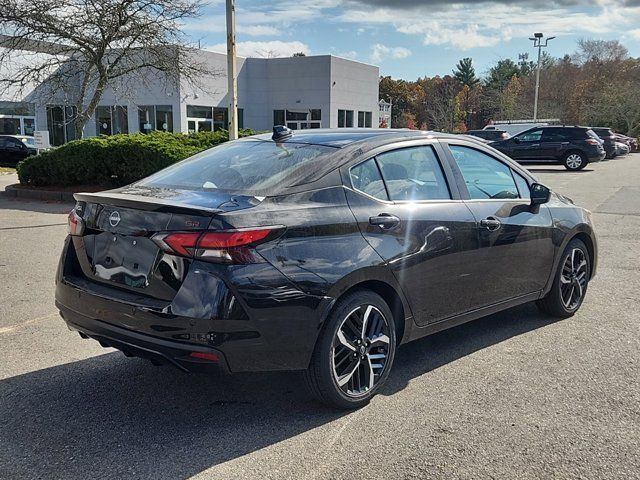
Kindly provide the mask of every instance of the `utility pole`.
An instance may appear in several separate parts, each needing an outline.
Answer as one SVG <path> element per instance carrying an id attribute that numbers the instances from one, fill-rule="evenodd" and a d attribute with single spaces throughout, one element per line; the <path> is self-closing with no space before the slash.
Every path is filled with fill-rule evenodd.
<path id="1" fill-rule="evenodd" d="M 544 36 L 542 33 L 534 33 L 535 36 L 528 38 L 534 42 L 534 48 L 538 48 L 537 68 L 536 73 L 535 95 L 534 100 L 534 107 L 533 120 L 537 122 L 538 110 L 539 87 L 540 81 L 541 59 L 542 48 L 547 48 L 549 41 L 556 37 L 548 37 L 542 44 L 542 40 Z"/>
<path id="2" fill-rule="evenodd" d="M 234 140 L 238 138 L 237 93 L 237 78 L 236 55 L 235 18 L 235 0 L 226 0 L 227 41 L 227 64 L 228 86 L 228 97 L 229 101 L 228 116 L 228 126 L 229 140 Z"/>

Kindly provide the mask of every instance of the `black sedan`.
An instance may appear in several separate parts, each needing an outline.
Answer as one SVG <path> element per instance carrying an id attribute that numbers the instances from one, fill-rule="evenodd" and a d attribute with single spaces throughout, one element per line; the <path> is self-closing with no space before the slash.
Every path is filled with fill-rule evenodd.
<path id="1" fill-rule="evenodd" d="M 197 155 L 127 187 L 100 193 L 77 194 L 56 278 L 56 305 L 70 328 L 130 356 L 146 357 L 156 364 L 168 363 L 186 372 L 214 369 L 226 372 L 285 370 L 303 370 L 310 390 L 327 403 L 344 409 L 363 406 L 381 389 L 390 373 L 398 345 L 525 302 L 536 301 L 541 310 L 556 317 L 570 317 L 580 308 L 597 264 L 597 246 L 590 213 L 540 184 L 523 168 L 486 144 L 472 138 L 428 132 L 358 129 L 295 132 L 276 126 L 274 132 L 227 143 Z"/>
<path id="2" fill-rule="evenodd" d="M 35 155 L 37 151 L 32 137 L 26 136 L 0 135 L 0 165 L 9 166 L 16 166 L 18 162 L 31 155 Z"/>

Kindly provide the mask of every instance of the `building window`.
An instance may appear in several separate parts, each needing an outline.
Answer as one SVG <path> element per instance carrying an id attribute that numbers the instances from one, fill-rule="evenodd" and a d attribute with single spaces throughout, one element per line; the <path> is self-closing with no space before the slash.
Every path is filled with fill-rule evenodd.
<path id="1" fill-rule="evenodd" d="M 308 110 L 274 110 L 273 114 L 274 126 L 279 125 L 285 125 L 289 128 L 294 130 L 311 129 L 316 129 L 321 127 L 321 109 L 312 109 Z"/>
<path id="2" fill-rule="evenodd" d="M 283 125 L 285 124 L 285 110 L 274 110 L 273 113 L 273 124 L 274 126 Z"/>
<path id="3" fill-rule="evenodd" d="M 159 105 L 155 106 L 138 106 L 139 118 L 139 131 L 143 133 L 148 133 L 153 130 L 171 132 L 173 132 L 173 114 L 171 105 Z"/>
<path id="4" fill-rule="evenodd" d="M 35 107 L 34 103 L 20 102 L 0 101 L 0 134 L 15 135 L 32 135 L 35 130 Z"/>
<path id="5" fill-rule="evenodd" d="M 371 128 L 372 126 L 372 112 L 359 111 L 358 114 L 358 127 L 361 128 Z"/>
<path id="6" fill-rule="evenodd" d="M 102 135 L 125 134 L 128 133 L 128 110 L 126 106 L 98 106 L 96 109 L 96 130 L 97 134 Z"/>
<path id="7" fill-rule="evenodd" d="M 203 131 L 216 131 L 228 128 L 228 109 L 224 107 L 197 106 L 187 105 L 188 134 Z M 238 107 L 238 128 L 244 128 L 243 115 L 243 109 Z"/>
<path id="8" fill-rule="evenodd" d="M 76 132 L 75 134 L 76 124 L 77 108 L 72 106 L 48 105 L 46 108 L 47 119 L 50 141 L 50 145 L 57 146 L 76 139 Z"/>
<path id="9" fill-rule="evenodd" d="M 338 110 L 338 128 L 352 128 L 354 125 L 354 110 Z"/>

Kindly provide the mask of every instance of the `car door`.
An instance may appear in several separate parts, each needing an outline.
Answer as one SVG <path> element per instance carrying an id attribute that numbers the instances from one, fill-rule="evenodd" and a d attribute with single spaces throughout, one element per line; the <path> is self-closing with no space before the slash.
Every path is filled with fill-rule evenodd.
<path id="1" fill-rule="evenodd" d="M 5 137 L 4 141 L 4 145 L 2 149 L 3 155 L 7 162 L 13 165 L 24 159 L 27 155 L 28 150 L 26 146 L 19 140 L 13 138 Z"/>
<path id="2" fill-rule="evenodd" d="M 546 159 L 559 159 L 569 144 L 569 136 L 566 128 L 560 127 L 549 127 L 544 129 L 541 141 L 541 156 Z"/>
<path id="3" fill-rule="evenodd" d="M 512 139 L 513 145 L 511 158 L 518 160 L 538 160 L 544 158 L 541 148 L 543 129 L 534 129 L 521 133 Z"/>
<path id="4" fill-rule="evenodd" d="M 531 206 L 529 186 L 532 181 L 524 171 L 520 170 L 489 149 L 463 142 L 448 141 L 448 151 L 464 202 L 472 212 L 477 223 L 477 235 L 481 254 L 477 258 L 480 273 L 474 292 L 474 302 L 479 306 L 490 305 L 541 291 L 549 279 L 555 251 L 553 239 L 553 221 L 548 208 L 544 205 Z"/>
<path id="5" fill-rule="evenodd" d="M 460 198 L 448 164 L 444 169 L 439 159 L 440 145 L 434 142 L 430 144 L 404 145 L 390 148 L 343 170 L 348 202 L 364 237 L 384 260 L 397 279 L 410 304 L 416 323 L 420 325 L 438 321 L 473 308 L 469 295 L 477 274 L 475 257 L 478 253 L 478 242 L 474 216 Z"/>

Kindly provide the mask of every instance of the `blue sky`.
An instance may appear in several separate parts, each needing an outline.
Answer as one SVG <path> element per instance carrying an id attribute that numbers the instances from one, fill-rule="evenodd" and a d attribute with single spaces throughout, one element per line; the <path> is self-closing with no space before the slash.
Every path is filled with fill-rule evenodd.
<path id="1" fill-rule="evenodd" d="M 549 53 L 555 57 L 574 52 L 578 38 L 619 39 L 630 51 L 631 55 L 640 57 L 640 0 L 558 0 L 536 3 L 524 0 L 487 2 L 471 0 L 449 3 L 445 0 L 284 0 L 276 1 L 236 0 L 238 54 L 245 56 L 289 56 L 299 50 L 309 55 L 332 54 L 378 65 L 382 75 L 413 80 L 420 76 L 444 75 L 451 72 L 460 58 L 472 57 L 478 73 L 483 75 L 498 59 L 509 58 L 517 60 L 518 54 L 527 52 L 533 60 L 535 53 L 528 38 L 535 32 L 558 37 L 550 43 Z M 213 0 L 206 8 L 202 17 L 188 21 L 183 28 L 192 41 L 200 41 L 203 48 L 225 52 L 225 8 L 223 0 Z"/>

